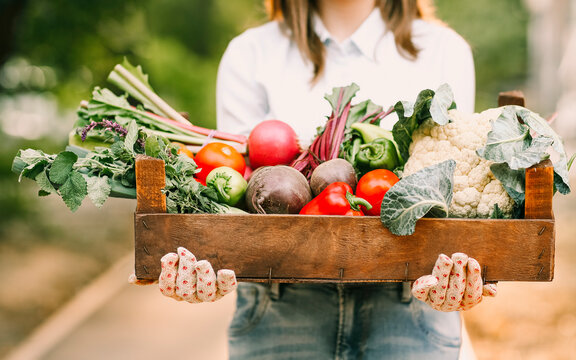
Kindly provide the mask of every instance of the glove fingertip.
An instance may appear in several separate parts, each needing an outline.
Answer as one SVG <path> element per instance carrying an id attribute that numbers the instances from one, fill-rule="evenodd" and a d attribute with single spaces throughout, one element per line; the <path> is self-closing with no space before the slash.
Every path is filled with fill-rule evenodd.
<path id="1" fill-rule="evenodd" d="M 424 301 L 428 298 L 429 290 L 438 283 L 437 277 L 430 275 L 426 275 L 417 279 L 413 284 L 411 292 L 413 296 L 422 301 Z"/>
<path id="2" fill-rule="evenodd" d="M 481 269 L 479 262 L 475 259 L 470 257 L 468 260 L 468 268 L 475 269 Z"/>
<path id="3" fill-rule="evenodd" d="M 176 264 L 178 260 L 178 254 L 172 252 L 166 254 L 161 258 L 161 262 L 163 266 L 166 265 L 172 266 Z"/>
<path id="4" fill-rule="evenodd" d="M 413 283 L 413 287 L 419 287 L 428 288 L 434 286 L 438 284 L 438 280 L 435 276 L 431 275 L 425 275 L 420 277 Z"/>
<path id="5" fill-rule="evenodd" d="M 138 280 L 135 274 L 136 273 L 131 273 L 128 278 L 128 283 L 131 284 L 138 284 Z"/>
<path id="6" fill-rule="evenodd" d="M 219 271 L 218 269 L 217 275 L 218 279 L 228 279 L 226 280 L 234 279 L 236 278 L 235 273 L 233 270 L 227 269 L 220 269 Z"/>
<path id="7" fill-rule="evenodd" d="M 182 252 L 189 252 L 189 250 L 184 247 L 181 247 L 181 246 L 177 248 L 178 253 L 180 254 Z"/>
<path id="8" fill-rule="evenodd" d="M 206 260 L 198 260 L 196 264 L 196 269 L 198 270 L 203 268 L 204 270 L 208 269 L 212 269 L 212 266 L 210 262 Z"/>
<path id="9" fill-rule="evenodd" d="M 493 283 L 489 283 L 491 284 L 485 284 L 483 287 L 482 295 L 484 296 L 491 297 L 495 297 L 497 294 L 497 284 Z"/>
<path id="10" fill-rule="evenodd" d="M 459 252 L 452 254 L 451 261 L 455 264 L 462 267 L 466 266 L 470 258 L 469 258 L 467 254 Z"/>
<path id="11" fill-rule="evenodd" d="M 190 251 L 183 247 L 178 247 L 177 252 L 178 250 L 178 255 L 179 255 L 181 259 L 185 259 L 190 262 L 194 262 L 196 261 L 196 257 Z"/>

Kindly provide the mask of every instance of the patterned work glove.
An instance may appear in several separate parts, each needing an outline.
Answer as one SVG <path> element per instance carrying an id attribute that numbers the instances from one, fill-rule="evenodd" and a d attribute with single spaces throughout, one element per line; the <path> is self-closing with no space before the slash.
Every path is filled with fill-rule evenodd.
<path id="1" fill-rule="evenodd" d="M 160 290 L 163 295 L 174 298 L 179 301 L 183 300 L 191 303 L 212 302 L 217 300 L 236 289 L 237 283 L 234 271 L 225 269 L 219 270 L 216 275 L 210 263 L 205 260 L 197 261 L 194 255 L 190 251 L 180 246 L 177 253 L 169 253 L 163 256 L 161 260 L 162 270 L 158 281 Z"/>
<path id="2" fill-rule="evenodd" d="M 439 255 L 432 273 L 432 275 L 426 275 L 419 278 L 413 283 L 412 293 L 417 299 L 427 303 L 434 309 L 447 312 L 452 311 L 467 310 L 481 302 L 483 296 L 488 296 L 492 297 L 496 296 L 497 289 L 495 283 L 483 285 L 480 264 L 475 260 L 462 253 L 454 253 L 451 258 L 443 254 Z"/>

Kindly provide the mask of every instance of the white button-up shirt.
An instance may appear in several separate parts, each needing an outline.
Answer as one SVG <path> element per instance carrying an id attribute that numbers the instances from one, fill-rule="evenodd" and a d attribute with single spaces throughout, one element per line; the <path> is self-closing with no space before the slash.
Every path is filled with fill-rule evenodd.
<path id="1" fill-rule="evenodd" d="M 319 126 L 323 126 L 331 112 L 330 104 L 323 98 L 335 87 L 346 86 L 354 82 L 361 88 L 352 103 L 369 99 L 386 109 L 401 100 L 413 102 L 420 91 L 426 89 L 436 90 L 442 83 L 448 83 L 452 88 L 458 108 L 471 113 L 474 109 L 475 87 L 474 65 L 471 49 L 464 39 L 448 27 L 416 19 L 413 25 L 413 41 L 420 52 L 416 60 L 408 60 L 399 53 L 392 33 L 387 31 L 379 10 L 375 9 L 358 29 L 346 40 L 340 43 L 331 36 L 317 16 L 314 20 L 314 28 L 326 48 L 325 69 L 320 79 L 312 85 L 313 68 L 311 63 L 303 58 L 294 42 L 290 39 L 282 25 L 277 22 L 270 22 L 246 31 L 232 40 L 225 51 L 219 67 L 217 86 L 217 128 L 224 131 L 247 135 L 256 124 L 266 119 L 279 119 L 291 125 L 298 135 L 303 146 L 309 145 L 313 139 Z M 382 127 L 391 128 L 396 118 L 392 116 L 382 121 Z"/>

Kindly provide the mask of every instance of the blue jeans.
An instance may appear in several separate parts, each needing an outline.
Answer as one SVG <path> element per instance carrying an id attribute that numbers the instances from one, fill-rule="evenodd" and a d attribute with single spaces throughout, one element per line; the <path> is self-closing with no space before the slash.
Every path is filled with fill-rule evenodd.
<path id="1" fill-rule="evenodd" d="M 229 330 L 229 351 L 231 360 L 288 359 L 309 359 L 313 360 L 334 359 L 440 359 L 445 360 L 458 358 L 461 342 L 461 322 L 458 312 L 445 313 L 434 310 L 420 301 L 409 298 L 401 302 L 402 284 L 396 283 L 365 285 L 325 284 L 279 284 L 266 285 L 251 283 L 240 283 L 237 293 L 237 309 Z"/>

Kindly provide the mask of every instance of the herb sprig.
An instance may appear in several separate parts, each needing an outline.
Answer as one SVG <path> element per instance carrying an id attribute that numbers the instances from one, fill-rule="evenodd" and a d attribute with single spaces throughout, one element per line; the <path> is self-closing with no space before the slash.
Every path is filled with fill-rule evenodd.
<path id="1" fill-rule="evenodd" d="M 110 147 L 98 147 L 92 151 L 71 146 L 58 154 L 47 154 L 40 150 L 30 149 L 20 150 L 13 161 L 12 170 L 20 175 L 19 180 L 25 177 L 36 181 L 40 189 L 38 195 L 43 196 L 54 194 L 60 196 L 71 211 L 76 211 L 87 196 L 97 208 L 102 206 L 109 197 L 136 198 L 135 158 L 139 154 L 144 154 L 164 160 L 166 169 L 166 185 L 164 192 L 167 198 L 167 212 L 172 213 L 221 213 L 227 211 L 228 207 L 218 203 L 215 192 L 194 180 L 193 175 L 198 169 L 193 160 L 177 153 L 177 147 L 161 136 L 149 135 L 132 120 L 125 130 L 125 135 L 116 137 Z M 120 134 L 124 132 L 118 128 Z"/>

